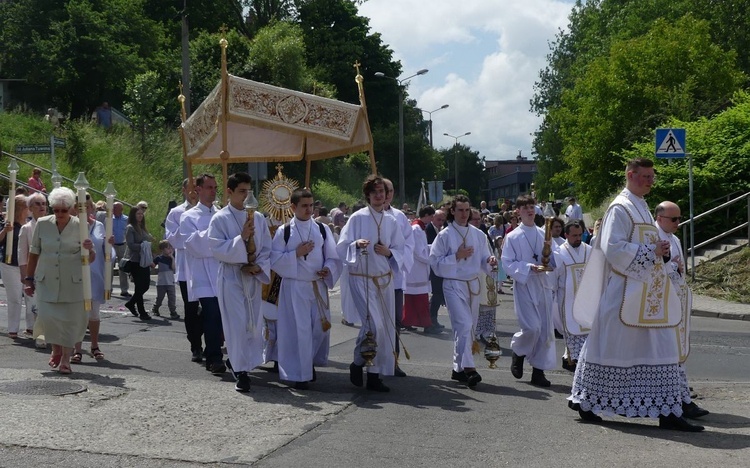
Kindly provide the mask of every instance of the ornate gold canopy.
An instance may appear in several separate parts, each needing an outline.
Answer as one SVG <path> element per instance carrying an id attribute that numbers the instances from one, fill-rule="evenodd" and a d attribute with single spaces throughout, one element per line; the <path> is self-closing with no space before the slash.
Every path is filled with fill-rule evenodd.
<path id="1" fill-rule="evenodd" d="M 372 171 L 376 173 L 372 136 L 369 125 L 363 87 L 363 79 L 359 70 L 359 63 L 355 64 L 360 103 L 357 105 L 277 87 L 230 75 L 227 71 L 226 50 L 228 43 L 223 37 L 219 42 L 222 50 L 222 66 L 221 81 L 188 119 L 185 114 L 183 94 L 178 98 L 182 104 L 182 124 L 180 128 L 183 145 L 183 156 L 188 168 L 188 177 L 192 181 L 192 164 L 221 163 L 225 181 L 228 164 L 242 162 L 265 162 L 306 161 L 305 187 L 310 187 L 310 170 L 312 161 L 325 159 L 365 151 L 369 153 Z"/>

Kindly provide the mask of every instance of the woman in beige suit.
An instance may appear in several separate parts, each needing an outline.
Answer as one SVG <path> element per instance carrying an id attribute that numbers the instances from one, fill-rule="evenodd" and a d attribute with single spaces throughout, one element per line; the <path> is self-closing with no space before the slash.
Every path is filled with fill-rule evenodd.
<path id="1" fill-rule="evenodd" d="M 52 344 L 52 355 L 48 364 L 54 368 L 58 367 L 61 374 L 71 374 L 70 359 L 75 342 L 82 340 L 85 333 L 88 316 L 84 310 L 81 259 L 81 246 L 89 251 L 89 262 L 93 263 L 95 257 L 94 246 L 91 240 L 87 239 L 81 244 L 79 236 L 79 220 L 69 214 L 75 202 L 75 193 L 67 188 L 57 188 L 52 191 L 49 197 L 49 203 L 54 214 L 40 218 L 35 226 L 27 266 L 27 275 L 24 279 L 25 293 L 31 295 L 36 294 L 38 316 L 35 329 L 39 326 L 44 332 L 47 342 Z"/>

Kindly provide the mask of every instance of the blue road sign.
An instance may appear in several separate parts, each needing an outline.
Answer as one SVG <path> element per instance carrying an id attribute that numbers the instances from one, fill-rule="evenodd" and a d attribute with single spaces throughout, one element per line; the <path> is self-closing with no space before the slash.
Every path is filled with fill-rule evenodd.
<path id="1" fill-rule="evenodd" d="M 662 128 L 660 129 L 656 129 L 656 134 L 655 141 L 656 149 L 655 153 L 657 158 L 684 158 L 686 153 L 686 130 L 683 128 Z"/>

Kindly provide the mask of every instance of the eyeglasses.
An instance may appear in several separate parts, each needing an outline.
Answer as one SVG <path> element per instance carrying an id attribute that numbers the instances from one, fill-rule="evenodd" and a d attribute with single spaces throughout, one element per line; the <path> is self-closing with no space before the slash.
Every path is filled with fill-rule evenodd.
<path id="1" fill-rule="evenodd" d="M 56 214 L 61 213 L 68 213 L 69 209 L 67 208 L 53 208 L 52 212 Z"/>
<path id="2" fill-rule="evenodd" d="M 672 222 L 678 222 L 682 220 L 682 216 L 670 217 L 659 215 L 659 217 L 663 218 L 668 219 Z"/>

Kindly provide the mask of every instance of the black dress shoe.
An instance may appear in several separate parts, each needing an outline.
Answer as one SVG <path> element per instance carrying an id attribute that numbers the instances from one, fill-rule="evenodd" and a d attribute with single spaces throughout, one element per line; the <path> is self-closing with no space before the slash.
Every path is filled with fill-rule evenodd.
<path id="1" fill-rule="evenodd" d="M 475 371 L 471 371 L 467 372 L 464 373 L 467 377 L 467 387 L 472 388 L 476 387 L 478 383 L 482 381 L 482 379 L 479 373 Z"/>
<path id="2" fill-rule="evenodd" d="M 577 363 L 577 361 L 571 361 L 569 362 L 568 358 L 563 357 L 562 360 L 562 368 L 571 372 L 575 372 Z"/>
<path id="3" fill-rule="evenodd" d="M 193 362 L 200 363 L 203 361 L 202 352 L 202 350 L 193 350 L 192 353 L 191 361 Z"/>
<path id="4" fill-rule="evenodd" d="M 145 321 L 151 320 L 153 318 L 147 313 L 143 313 L 139 315 L 140 320 Z"/>
<path id="5" fill-rule="evenodd" d="M 389 392 L 390 388 L 383 384 L 382 380 L 379 378 L 379 374 L 367 372 L 367 380 L 366 389 L 368 390 L 380 392 Z"/>
<path id="6" fill-rule="evenodd" d="M 294 387 L 294 389 L 299 390 L 307 390 L 309 389 L 309 385 L 308 382 L 295 382 Z"/>
<path id="7" fill-rule="evenodd" d="M 220 361 L 211 364 L 207 367 L 210 372 L 215 375 L 220 375 L 226 372 L 226 367 L 224 363 Z"/>
<path id="8" fill-rule="evenodd" d="M 239 392 L 249 392 L 250 388 L 250 380 L 249 376 L 246 371 L 236 372 L 236 379 L 235 390 Z"/>
<path id="9" fill-rule="evenodd" d="M 351 363 L 349 368 L 350 372 L 350 380 L 352 384 L 358 387 L 362 387 L 364 385 L 363 370 L 363 366 L 356 365 L 355 363 Z"/>
<path id="10" fill-rule="evenodd" d="M 406 377 L 407 375 L 403 370 L 402 371 L 398 365 L 396 365 L 394 369 L 394 376 L 399 377 Z"/>
<path id="11" fill-rule="evenodd" d="M 452 371 L 451 379 L 459 382 L 463 382 L 464 383 L 468 381 L 468 377 L 464 371 L 456 372 L 457 371 Z"/>
<path id="12" fill-rule="evenodd" d="M 584 411 L 580 409 L 578 411 L 580 416 L 583 421 L 597 423 L 602 422 L 602 418 L 595 414 L 591 411 Z"/>
<path id="13" fill-rule="evenodd" d="M 514 377 L 518 379 L 522 378 L 523 374 L 523 370 L 524 356 L 519 356 L 512 352 L 512 357 L 511 372 Z"/>
<path id="14" fill-rule="evenodd" d="M 671 413 L 669 416 L 659 416 L 659 426 L 661 429 L 674 430 L 686 432 L 700 432 L 706 429 L 702 426 L 692 424 L 682 417 L 678 417 Z"/>
<path id="15" fill-rule="evenodd" d="M 539 369 L 533 368 L 532 372 L 531 383 L 534 385 L 541 387 L 550 387 L 551 383 L 545 376 L 544 371 Z"/>
<path id="16" fill-rule="evenodd" d="M 124 303 L 125 307 L 130 311 L 132 315 L 136 317 L 139 315 L 137 311 L 136 310 L 135 304 Z"/>
<path id="17" fill-rule="evenodd" d="M 696 419 L 710 414 L 708 410 L 703 409 L 693 402 L 688 404 L 682 403 L 683 415 L 684 418 L 692 419 Z"/>

